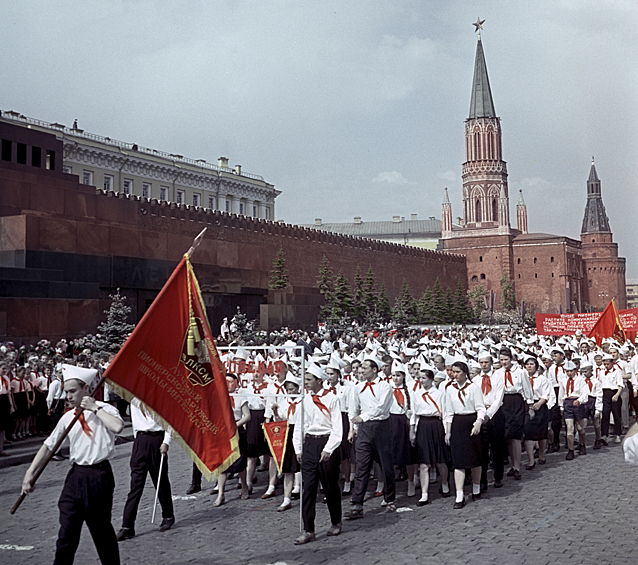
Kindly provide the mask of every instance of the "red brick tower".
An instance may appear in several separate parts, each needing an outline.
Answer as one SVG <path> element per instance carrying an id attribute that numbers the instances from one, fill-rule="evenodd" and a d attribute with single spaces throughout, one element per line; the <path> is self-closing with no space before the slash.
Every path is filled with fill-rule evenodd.
<path id="1" fill-rule="evenodd" d="M 581 231 L 582 253 L 587 280 L 585 291 L 585 299 L 593 308 L 603 309 L 611 299 L 615 297 L 618 308 L 626 308 L 625 263 L 625 258 L 618 258 L 618 244 L 613 242 L 613 236 L 602 199 L 601 190 L 601 185 L 592 157 L 592 163 L 587 184 L 587 202 Z"/>

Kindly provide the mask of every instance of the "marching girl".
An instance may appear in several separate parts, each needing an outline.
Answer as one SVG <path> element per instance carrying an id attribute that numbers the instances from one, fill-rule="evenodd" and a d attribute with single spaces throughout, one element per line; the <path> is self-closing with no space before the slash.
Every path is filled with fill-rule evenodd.
<path id="1" fill-rule="evenodd" d="M 593 423 L 595 434 L 595 441 L 593 447 L 596 450 L 601 448 L 601 416 L 603 404 L 603 396 L 602 385 L 599 379 L 593 375 L 593 364 L 589 361 L 582 361 L 580 367 L 581 373 L 584 379 L 588 389 L 588 402 L 581 407 L 581 413 L 580 418 L 589 420 L 590 418 Z M 585 431 L 582 436 L 585 437 Z"/>
<path id="2" fill-rule="evenodd" d="M 534 442 L 538 441 L 539 445 L 538 458 L 541 465 L 546 464 L 545 453 L 548 435 L 549 413 L 555 401 L 550 381 L 539 368 L 538 359 L 534 356 L 526 356 L 524 364 L 533 392 L 534 402 L 524 424 L 525 447 L 528 459 L 527 471 L 533 469 L 536 464 L 534 457 Z"/>
<path id="3" fill-rule="evenodd" d="M 14 398 L 16 409 L 13 416 L 15 422 L 14 433 L 15 439 L 22 439 L 30 436 L 26 431 L 26 424 L 30 405 L 28 401 L 27 392 L 29 384 L 26 378 L 26 371 L 25 367 L 18 367 L 15 372 L 15 375 L 11 381 L 11 389 Z"/>
<path id="4" fill-rule="evenodd" d="M 428 504 L 428 491 L 430 476 L 429 470 L 436 465 L 442 478 L 441 494 L 445 498 L 451 496 L 448 481 L 448 468 L 445 462 L 449 460 L 449 449 L 445 441 L 445 433 L 442 421 L 445 401 L 444 392 L 434 387 L 434 372 L 429 369 L 420 369 L 418 377 L 422 387 L 415 389 L 412 393 L 412 403 L 413 411 L 410 422 L 410 441 L 417 451 L 417 461 L 420 467 L 421 497 L 416 505 L 421 506 Z"/>
<path id="5" fill-rule="evenodd" d="M 324 387 L 335 394 L 339 400 L 342 420 L 343 433 L 342 440 L 339 448 L 341 459 L 341 467 L 345 480 L 342 494 L 347 495 L 351 494 L 352 484 L 354 480 L 354 470 L 351 464 L 351 445 L 348 440 L 350 429 L 350 424 L 348 416 L 349 403 L 351 390 L 351 385 L 341 382 L 341 369 L 338 362 L 332 357 L 331 361 L 325 370 L 328 375 L 328 379 L 325 383 Z"/>
<path id="6" fill-rule="evenodd" d="M 252 485 L 257 468 L 257 464 L 259 457 L 264 456 L 265 461 L 269 454 L 269 449 L 264 436 L 262 425 L 265 420 L 265 414 L 266 402 L 264 394 L 266 393 L 267 384 L 263 379 L 263 375 L 258 372 L 254 372 L 252 381 L 247 386 L 245 390 L 251 417 L 246 426 L 248 447 L 247 448 L 248 463 L 247 464 L 247 480 L 249 493 L 252 493 Z"/>
<path id="7" fill-rule="evenodd" d="M 4 446 L 6 435 L 6 431 L 10 429 L 11 419 L 11 415 L 13 404 L 13 400 L 11 390 L 11 380 L 8 371 L 8 366 L 4 362 L 0 364 L 0 456 L 5 456 L 4 450 Z"/>
<path id="8" fill-rule="evenodd" d="M 393 389 L 393 399 L 390 411 L 390 422 L 393 440 L 392 451 L 394 465 L 398 467 L 406 467 L 408 476 L 408 497 L 416 496 L 414 478 L 416 467 L 412 451 L 412 445 L 410 441 L 410 419 L 412 415 L 410 394 L 406 381 L 406 370 L 404 365 L 397 360 L 393 360 L 391 367 L 391 373 Z"/>
<path id="9" fill-rule="evenodd" d="M 456 490 L 454 509 L 462 509 L 465 505 L 463 487 L 465 479 L 465 469 L 470 468 L 472 476 L 472 500 L 479 499 L 481 495 L 480 486 L 482 455 L 482 448 L 480 434 L 481 427 L 485 414 L 483 395 L 479 384 L 473 383 L 468 379 L 469 371 L 468 367 L 464 362 L 458 361 L 451 364 L 451 371 L 455 381 L 445 391 L 444 412 L 445 434 L 445 441 L 450 447 Z"/>
<path id="10" fill-rule="evenodd" d="M 294 428 L 299 420 L 301 410 L 299 406 L 302 398 L 292 398 L 300 393 L 301 379 L 288 372 L 284 381 L 284 385 L 287 395 L 292 395 L 278 398 L 276 403 L 272 403 L 266 412 L 266 418 L 275 421 L 288 421 L 288 431 L 284 457 L 281 468 L 281 472 L 284 476 L 284 499 L 277 511 L 282 512 L 291 508 L 291 499 L 299 497 L 301 479 L 300 466 L 294 450 L 293 441 Z M 276 463 L 271 456 L 271 465 Z"/>
<path id="11" fill-rule="evenodd" d="M 245 424 L 249 422 L 251 418 L 251 414 L 248 407 L 248 400 L 245 396 L 232 394 L 238 391 L 239 385 L 239 379 L 235 374 L 229 373 L 226 377 L 228 389 L 230 394 L 232 408 L 238 431 L 239 439 L 240 458 L 231 465 L 225 472 L 220 474 L 218 478 L 218 497 L 212 505 L 216 507 L 220 506 L 225 503 L 224 489 L 229 472 L 239 474 L 241 485 L 241 499 L 247 499 L 249 495 L 249 491 L 246 478 L 247 458 L 247 444 Z"/>

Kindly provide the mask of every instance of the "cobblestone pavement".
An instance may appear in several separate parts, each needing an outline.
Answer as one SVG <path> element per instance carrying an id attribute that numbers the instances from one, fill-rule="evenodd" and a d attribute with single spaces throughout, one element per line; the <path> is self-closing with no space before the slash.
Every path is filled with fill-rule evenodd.
<path id="1" fill-rule="evenodd" d="M 430 505 L 417 509 L 416 498 L 405 497 L 406 483 L 398 483 L 400 513 L 384 514 L 378 498 L 366 502 L 364 519 L 345 523 L 342 535 L 331 539 L 324 536 L 329 524 L 326 506 L 318 504 L 317 541 L 300 547 L 292 545 L 299 529 L 299 502 L 293 502 L 295 510 L 275 512 L 282 499 L 280 487 L 276 499 L 261 500 L 268 474 L 260 472 L 254 494 L 249 501 L 238 500 L 234 484 L 227 486 L 227 504 L 213 509 L 212 485 L 205 483 L 204 490 L 193 497 L 184 496 L 190 482 L 191 462 L 181 448 L 170 448 L 170 474 L 175 500 L 176 525 L 162 534 L 150 522 L 153 491 L 149 480 L 140 508 L 135 538 L 119 544 L 123 564 L 296 564 L 340 563 L 351 565 L 382 563 L 491 564 L 543 565 L 548 563 L 614 565 L 638 563 L 636 544 L 637 531 L 638 471 L 624 463 L 620 446 L 612 445 L 599 451 L 592 450 L 570 462 L 565 460 L 565 451 L 547 456 L 548 465 L 523 472 L 522 482 L 505 477 L 504 489 L 489 489 L 480 501 L 469 501 L 463 510 L 452 510 L 453 498 L 443 499 L 438 494 L 438 483 L 430 486 Z M 37 485 L 13 517 L 8 512 L 17 498 L 26 464 L 0 470 L 2 489 L 0 496 L 0 564 L 39 564 L 52 562 L 58 526 L 57 500 L 69 463 L 65 461 L 50 464 Z M 113 524 L 118 531 L 129 482 L 129 459 L 132 443 L 118 445 L 116 457 L 112 462 L 116 481 Z M 99 563 L 90 535 L 85 526 L 76 560 L 78 565 Z M 350 506 L 344 497 L 344 510 Z"/>

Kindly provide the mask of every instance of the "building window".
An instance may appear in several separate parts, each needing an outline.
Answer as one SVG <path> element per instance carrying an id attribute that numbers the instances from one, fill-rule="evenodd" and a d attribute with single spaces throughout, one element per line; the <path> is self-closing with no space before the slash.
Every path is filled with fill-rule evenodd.
<path id="1" fill-rule="evenodd" d="M 595 239 L 592 239 L 592 243 L 595 243 Z"/>
<path id="2" fill-rule="evenodd" d="M 551 278 L 554 278 L 554 274 L 553 271 L 551 276 L 553 277 Z"/>
<path id="3" fill-rule="evenodd" d="M 184 204 L 185 197 L 184 192 L 185 191 L 178 190 L 177 193 L 177 204 L 182 205 L 180 204 Z"/>
<path id="4" fill-rule="evenodd" d="M 256 218 L 257 216 L 257 206 L 255 205 L 253 205 L 253 209 L 252 216 Z"/>
<path id="5" fill-rule="evenodd" d="M 231 204 L 230 200 L 226 199 L 225 205 L 225 209 L 227 213 L 230 213 L 231 209 Z"/>
<path id="6" fill-rule="evenodd" d="M 210 209 L 215 209 L 215 197 L 213 196 L 209 196 L 208 203 L 209 210 Z"/>
<path id="7" fill-rule="evenodd" d="M 168 199 L 168 187 L 166 187 L 162 186 L 161 188 L 160 186 L 160 200 L 163 201 L 167 201 Z"/>
<path id="8" fill-rule="evenodd" d="M 244 203 L 240 202 L 239 207 L 239 212 L 242 216 L 244 213 Z"/>
<path id="9" fill-rule="evenodd" d="M 270 219 L 270 208 L 266 207 L 265 210 L 265 219 L 268 220 Z"/>
<path id="10" fill-rule="evenodd" d="M 520 264 L 521 263 L 521 259 L 519 257 L 517 260 L 517 264 Z"/>
<path id="11" fill-rule="evenodd" d="M 497 222 L 498 220 L 497 204 L 497 200 L 493 198 L 492 203 L 492 221 Z"/>
<path id="12" fill-rule="evenodd" d="M 64 167 L 63 165 L 63 172 L 67 174 L 72 174 L 72 167 L 70 166 L 65 165 Z"/>
<path id="13" fill-rule="evenodd" d="M 194 193 L 193 196 L 193 206 L 198 207 L 200 206 L 200 194 Z"/>
<path id="14" fill-rule="evenodd" d="M 537 278 L 537 273 L 535 273 L 535 278 Z"/>
<path id="15" fill-rule="evenodd" d="M 519 280 L 521 277 L 520 272 L 518 275 Z"/>
<path id="16" fill-rule="evenodd" d="M 145 198 L 150 199 L 151 195 L 151 184 L 149 183 L 143 183 L 142 190 L 142 196 Z"/>
<path id="17" fill-rule="evenodd" d="M 87 185 L 93 185 L 93 173 L 94 172 L 85 170 L 83 171 L 82 180 L 82 184 Z"/>
<path id="18" fill-rule="evenodd" d="M 479 257 L 479 262 L 482 262 L 483 260 L 482 256 Z"/>
<path id="19" fill-rule="evenodd" d="M 475 210 L 476 209 L 475 215 L 476 213 L 476 222 L 478 223 L 482 222 L 482 214 L 480 200 L 479 201 L 477 198 Z"/>
<path id="20" fill-rule="evenodd" d="M 592 286 L 592 281 L 590 280 L 588 280 L 588 288 L 591 288 Z"/>
<path id="21" fill-rule="evenodd" d="M 26 165 L 27 161 L 27 145 L 22 143 L 17 143 L 17 163 Z"/>
<path id="22" fill-rule="evenodd" d="M 51 150 L 46 150 L 45 163 L 45 168 L 48 170 L 55 170 L 55 151 Z"/>
<path id="23" fill-rule="evenodd" d="M 40 147 L 37 147 L 33 146 L 32 149 L 32 161 L 31 165 L 34 167 L 41 167 L 41 161 L 42 151 Z"/>
<path id="24" fill-rule="evenodd" d="M 112 191 L 113 189 L 113 176 L 109 175 L 104 175 L 103 187 L 105 191 Z"/>
<path id="25" fill-rule="evenodd" d="M 537 258 L 533 258 L 535 259 L 533 261 L 535 265 L 537 262 Z"/>
<path id="26" fill-rule="evenodd" d="M 554 257 L 551 257 L 550 260 L 551 263 L 554 263 Z"/>
<path id="27" fill-rule="evenodd" d="M 133 192 L 133 181 L 130 179 L 125 179 L 122 181 L 123 187 L 123 192 L 126 194 L 132 194 Z"/>
<path id="28" fill-rule="evenodd" d="M 11 140 L 2 139 L 1 152 L 1 159 L 4 161 L 12 161 L 12 144 Z"/>
<path id="29" fill-rule="evenodd" d="M 486 278 L 486 276 L 483 272 L 480 276 L 481 281 L 482 280 L 485 280 Z"/>
<path id="30" fill-rule="evenodd" d="M 473 284 L 478 282 L 478 278 L 475 274 L 475 276 L 473 276 L 471 280 Z"/>

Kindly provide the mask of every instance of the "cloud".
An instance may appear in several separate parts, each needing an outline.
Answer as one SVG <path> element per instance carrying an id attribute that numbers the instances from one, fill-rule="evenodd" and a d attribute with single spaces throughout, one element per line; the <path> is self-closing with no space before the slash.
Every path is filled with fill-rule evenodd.
<path id="1" fill-rule="evenodd" d="M 372 179 L 372 182 L 377 183 L 386 183 L 390 185 L 413 185 L 417 183 L 413 181 L 410 181 L 403 176 L 403 174 L 397 171 L 386 171 L 379 173 L 376 177 Z"/>

